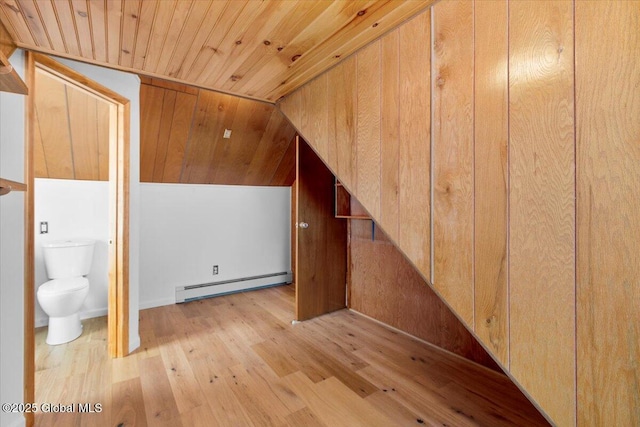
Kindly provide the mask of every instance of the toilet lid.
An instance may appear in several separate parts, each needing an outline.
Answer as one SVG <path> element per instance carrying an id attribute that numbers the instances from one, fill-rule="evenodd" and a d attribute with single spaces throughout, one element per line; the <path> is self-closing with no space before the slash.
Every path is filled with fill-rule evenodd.
<path id="1" fill-rule="evenodd" d="M 76 291 L 89 286 L 88 278 L 82 277 L 75 277 L 77 278 L 56 279 L 43 283 L 38 289 L 38 293 L 42 295 L 56 295 Z"/>

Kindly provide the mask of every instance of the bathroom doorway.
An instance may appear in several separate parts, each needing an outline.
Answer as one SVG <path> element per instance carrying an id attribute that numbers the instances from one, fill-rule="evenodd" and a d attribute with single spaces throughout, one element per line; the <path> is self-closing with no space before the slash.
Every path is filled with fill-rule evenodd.
<path id="1" fill-rule="evenodd" d="M 106 300 L 108 356 L 113 357 L 127 356 L 129 345 L 129 264 L 128 235 L 129 189 L 129 129 L 130 111 L 129 100 L 80 74 L 74 70 L 44 55 L 29 53 L 27 61 L 28 82 L 30 89 L 28 104 L 28 150 L 27 163 L 29 191 L 26 213 L 27 222 L 32 224 L 32 234 L 27 236 L 25 310 L 25 373 L 26 401 L 32 401 L 35 394 L 35 339 L 36 289 L 35 234 L 42 230 L 46 230 L 49 224 L 36 224 L 34 220 L 34 178 L 46 174 L 56 178 L 78 179 L 103 181 L 103 190 L 108 200 L 104 205 L 109 211 L 100 213 L 108 224 L 101 250 L 108 260 L 103 262 L 103 269 L 106 273 Z M 62 99 L 50 102 L 53 108 L 66 106 L 69 114 L 74 110 L 81 118 L 72 126 L 69 122 L 49 123 L 48 129 L 69 135 L 69 141 L 65 143 L 64 138 L 56 137 L 57 143 L 46 150 L 42 148 L 43 137 L 36 107 L 38 93 L 39 79 L 45 78 L 49 87 L 43 90 L 46 96 L 53 96 L 52 86 L 62 95 Z M 93 115 L 102 117 L 101 125 L 88 119 Z M 77 137 L 75 147 L 71 137 L 72 133 L 79 135 L 85 134 L 85 138 Z M 52 175 L 47 169 L 56 170 Z"/>

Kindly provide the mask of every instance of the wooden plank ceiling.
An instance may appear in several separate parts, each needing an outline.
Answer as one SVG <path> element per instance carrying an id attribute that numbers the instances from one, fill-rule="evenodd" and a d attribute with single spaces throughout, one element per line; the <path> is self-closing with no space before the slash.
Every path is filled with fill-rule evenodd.
<path id="1" fill-rule="evenodd" d="M 0 0 L 0 19 L 19 47 L 171 80 L 228 93 L 274 102 L 320 74 L 345 57 L 426 8 L 435 1 L 328 0 L 324 1 L 292 0 L 238 0 L 220 1 L 184 0 Z"/>
<path id="2" fill-rule="evenodd" d="M 239 185 L 291 185 L 295 177 L 295 130 L 275 105 L 221 93 L 155 79 L 143 78 L 141 88 L 141 161 L 140 178 L 142 182 Z M 224 138 L 225 129 L 231 131 L 230 138 Z"/>

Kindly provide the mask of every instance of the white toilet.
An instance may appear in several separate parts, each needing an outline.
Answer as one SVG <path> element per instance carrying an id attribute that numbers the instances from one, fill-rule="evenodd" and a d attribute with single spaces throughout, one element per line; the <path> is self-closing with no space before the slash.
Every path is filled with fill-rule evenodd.
<path id="1" fill-rule="evenodd" d="M 82 333 L 82 326 L 79 316 L 79 311 L 89 292 L 89 280 L 85 277 L 90 271 L 95 241 L 88 239 L 71 239 L 63 241 L 55 241 L 43 244 L 43 251 L 47 275 L 51 280 L 39 286 L 37 293 L 38 302 L 49 318 L 48 331 L 46 343 L 52 345 L 67 343 L 79 337 Z"/>

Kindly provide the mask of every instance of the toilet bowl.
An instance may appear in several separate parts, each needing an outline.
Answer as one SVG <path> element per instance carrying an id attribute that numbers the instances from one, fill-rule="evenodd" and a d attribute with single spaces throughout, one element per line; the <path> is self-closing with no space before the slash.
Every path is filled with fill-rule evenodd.
<path id="1" fill-rule="evenodd" d="M 87 239 L 56 241 L 43 244 L 43 250 L 47 275 L 51 279 L 43 284 L 38 288 L 37 295 L 38 302 L 49 318 L 48 333 L 46 343 L 52 345 L 62 344 L 77 339 L 82 333 L 82 326 L 79 316 L 79 312 L 89 292 L 89 281 L 85 276 L 89 273 L 91 266 L 95 241 Z"/>

